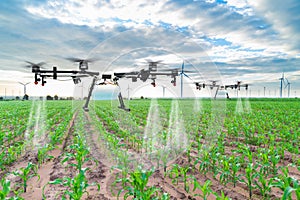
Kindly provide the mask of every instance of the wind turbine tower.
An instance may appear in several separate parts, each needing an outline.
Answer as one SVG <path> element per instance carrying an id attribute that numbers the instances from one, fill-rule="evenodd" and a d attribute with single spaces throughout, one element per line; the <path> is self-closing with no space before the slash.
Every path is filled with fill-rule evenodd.
<path id="1" fill-rule="evenodd" d="M 279 77 L 280 83 L 280 98 L 282 98 L 282 94 L 284 81 L 284 73 L 282 73 L 282 77 L 280 79 Z"/>
<path id="2" fill-rule="evenodd" d="M 183 97 L 183 76 L 188 77 L 186 78 L 192 79 L 184 72 L 188 72 L 190 71 L 185 71 L 184 68 L 184 60 L 181 67 L 180 75 L 179 73 L 181 80 L 181 89 L 180 94 L 182 99 Z"/>

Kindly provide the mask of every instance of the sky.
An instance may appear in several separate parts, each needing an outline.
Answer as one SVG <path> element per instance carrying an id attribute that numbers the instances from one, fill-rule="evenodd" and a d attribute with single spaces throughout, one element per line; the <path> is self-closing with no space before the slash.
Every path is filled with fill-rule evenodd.
<path id="1" fill-rule="evenodd" d="M 280 79 L 284 73 L 285 78 L 283 94 L 287 96 L 287 82 L 291 86 L 290 97 L 300 96 L 300 0 L 204 0 L 173 0 L 168 1 L 160 0 L 88 0 L 84 1 L 74 0 L 41 0 L 37 1 L 21 0 L 0 1 L 0 96 L 23 96 L 23 87 L 19 82 L 25 83 L 30 82 L 27 86 L 27 93 L 31 96 L 54 95 L 65 96 L 82 95 L 82 87 L 87 93 L 90 80 L 83 80 L 81 85 L 74 86 L 73 81 L 64 81 L 48 80 L 44 87 L 33 84 L 33 75 L 30 70 L 25 68 L 25 61 L 30 61 L 35 63 L 46 62 L 45 68 L 56 66 L 60 69 L 78 69 L 78 65 L 64 59 L 68 57 L 87 58 L 94 58 L 98 60 L 88 66 L 90 70 L 102 73 L 108 73 L 138 70 L 145 67 L 145 59 L 162 60 L 168 69 L 180 67 L 184 61 L 186 69 L 191 69 L 198 72 L 193 74 L 188 74 L 189 78 L 183 78 L 184 91 L 194 93 L 198 96 L 204 95 L 203 91 L 196 91 L 191 82 L 197 81 L 208 83 L 212 80 L 218 80 L 220 84 L 234 84 L 237 80 L 251 84 L 247 95 L 256 96 L 279 96 Z M 127 93 L 128 85 L 132 94 L 137 96 L 156 93 L 162 95 L 163 86 L 167 87 L 166 96 L 178 96 L 180 87 L 171 88 L 170 77 L 162 77 L 161 83 L 157 78 L 159 86 L 153 89 L 149 86 L 151 81 L 134 83 L 122 79 L 121 89 L 123 93 Z M 101 88 L 97 87 L 95 91 L 105 96 L 120 89 L 109 86 Z M 181 77 L 177 77 L 178 87 Z M 241 95 L 246 95 L 246 91 L 241 91 Z M 235 91 L 230 91 L 231 95 L 235 95 Z"/>

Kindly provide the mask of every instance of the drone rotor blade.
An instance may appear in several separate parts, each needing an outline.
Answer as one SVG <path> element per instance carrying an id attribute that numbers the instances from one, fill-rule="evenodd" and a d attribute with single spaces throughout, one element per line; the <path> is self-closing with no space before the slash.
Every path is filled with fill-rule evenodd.
<path id="1" fill-rule="evenodd" d="M 38 68 L 36 67 L 43 69 L 45 69 L 41 66 L 47 64 L 45 62 L 35 63 L 28 61 L 24 61 L 29 64 L 22 67 L 29 68 L 34 68 L 32 67 Z"/>
<path id="2" fill-rule="evenodd" d="M 95 58 L 85 59 L 71 57 L 68 57 L 64 59 L 74 62 L 87 62 L 91 63 L 96 61 L 99 60 Z"/>

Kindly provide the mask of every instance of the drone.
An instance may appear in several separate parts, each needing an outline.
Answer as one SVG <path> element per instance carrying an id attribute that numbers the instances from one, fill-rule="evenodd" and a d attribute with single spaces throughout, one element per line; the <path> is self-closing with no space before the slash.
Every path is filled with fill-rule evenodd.
<path id="1" fill-rule="evenodd" d="M 246 84 L 242 84 L 241 85 L 242 81 L 237 81 L 237 83 L 233 85 L 225 85 L 225 89 L 229 88 L 234 89 L 240 90 L 241 87 L 245 87 L 246 90 L 248 90 L 248 86 L 250 85 Z"/>
<path id="2" fill-rule="evenodd" d="M 88 63 L 95 61 L 91 59 L 66 58 L 69 60 L 75 62 L 79 64 L 79 70 L 58 70 L 56 66 L 53 66 L 52 70 L 45 70 L 42 66 L 46 63 L 42 62 L 35 64 L 37 63 L 26 61 L 28 65 L 25 67 L 31 68 L 34 75 L 34 83 L 37 85 L 40 81 L 43 87 L 47 82 L 46 81 L 47 78 L 52 78 L 57 81 L 59 77 L 71 77 L 75 85 L 81 82 L 81 78 L 87 77 L 91 77 L 93 78 L 85 104 L 82 108 L 86 111 L 89 111 L 88 106 L 95 85 L 106 85 L 110 84 L 119 86 L 118 81 L 123 78 L 130 78 L 133 82 L 137 82 L 138 79 L 145 82 L 149 79 L 153 80 L 152 81 L 151 86 L 156 87 L 155 79 L 159 76 L 171 76 L 172 79 L 171 82 L 176 87 L 176 77 L 179 76 L 179 69 L 166 69 L 158 70 L 158 64 L 162 62 L 162 60 L 157 61 L 153 61 L 149 59 L 146 60 L 148 64 L 148 69 L 143 69 L 139 71 L 120 73 L 115 72 L 114 74 L 102 74 L 100 79 L 100 72 L 88 71 Z M 126 111 L 130 111 L 130 109 L 125 107 L 124 102 L 120 91 L 118 97 L 120 105 L 119 108 Z M 99 84 L 96 82 L 100 80 Z"/>
<path id="3" fill-rule="evenodd" d="M 219 81 L 215 80 L 210 80 L 211 84 L 206 84 L 203 82 L 204 83 L 198 82 L 194 82 L 195 86 L 196 86 L 196 90 L 201 90 L 202 88 L 205 89 L 205 87 L 209 87 L 211 90 L 215 87 L 219 87 L 221 85 L 217 85 L 217 82 Z"/>
<path id="4" fill-rule="evenodd" d="M 212 89 L 216 88 L 216 91 L 214 96 L 215 100 L 220 89 L 221 90 L 225 90 L 225 92 L 227 88 L 235 89 L 240 90 L 241 87 L 245 87 L 246 90 L 248 90 L 249 84 L 242 84 L 241 85 L 242 81 L 237 81 L 237 83 L 232 85 L 220 85 L 216 83 L 219 81 L 215 80 L 210 80 L 211 84 L 207 84 L 199 82 L 194 82 L 195 86 L 196 86 L 196 90 L 201 90 L 202 88 L 209 87 L 212 91 Z M 227 92 L 226 91 L 226 95 L 229 100 L 229 96 Z"/>
<path id="5" fill-rule="evenodd" d="M 78 84 L 82 80 L 80 78 L 84 77 L 93 76 L 98 76 L 99 72 L 86 71 L 88 70 L 88 62 L 92 62 L 90 60 L 76 59 L 71 58 L 69 59 L 73 61 L 79 63 L 79 70 L 58 70 L 56 66 L 55 67 L 54 65 L 52 70 L 45 70 L 41 67 L 46 63 L 42 62 L 38 63 L 37 64 L 32 62 L 26 61 L 29 65 L 28 65 L 24 67 L 31 68 L 32 68 L 32 74 L 33 72 L 35 74 L 35 78 L 34 83 L 37 85 L 41 80 L 41 85 L 43 86 L 47 83 L 45 79 L 47 78 L 51 78 L 52 77 L 55 81 L 59 77 L 71 77 L 73 80 L 74 84 Z"/>
<path id="6" fill-rule="evenodd" d="M 157 61 L 153 61 L 149 59 L 146 59 L 146 60 L 148 64 L 148 69 L 143 69 L 139 71 L 126 72 L 122 73 L 114 73 L 115 79 L 116 80 L 120 79 L 121 78 L 128 78 L 132 80 L 132 82 L 137 82 L 138 79 L 144 82 L 145 82 L 149 79 L 151 79 L 152 80 L 151 85 L 154 87 L 156 87 L 156 83 L 155 81 L 158 75 L 159 76 L 171 76 L 172 79 L 171 82 L 174 85 L 172 86 L 176 86 L 176 77 L 179 76 L 179 72 L 180 72 L 178 68 L 172 69 L 164 69 L 158 70 L 158 64 L 162 62 L 162 60 Z"/>

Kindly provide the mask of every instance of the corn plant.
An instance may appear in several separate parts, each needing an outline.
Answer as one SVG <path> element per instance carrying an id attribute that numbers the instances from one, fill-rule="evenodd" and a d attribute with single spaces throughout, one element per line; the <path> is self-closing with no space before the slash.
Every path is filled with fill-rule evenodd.
<path id="1" fill-rule="evenodd" d="M 268 175 L 271 170 L 271 164 L 270 166 L 268 151 L 264 149 L 263 148 L 263 152 L 259 153 L 259 156 L 261 160 L 260 165 L 260 172 L 261 174 Z"/>
<path id="2" fill-rule="evenodd" d="M 221 195 L 219 195 L 216 193 L 214 193 L 216 198 L 216 200 L 231 200 L 229 197 L 225 196 L 224 192 L 222 191 L 221 190 Z"/>
<path id="3" fill-rule="evenodd" d="M 293 177 L 290 177 L 288 173 L 290 173 L 289 172 L 287 167 L 283 168 L 282 169 L 283 174 L 278 177 L 276 177 L 274 178 L 272 183 L 271 184 L 272 187 L 276 187 L 282 190 L 284 193 L 282 197 L 282 200 L 292 200 L 291 196 L 292 192 L 295 192 L 297 199 L 298 200 L 300 200 L 300 185 L 298 180 Z"/>
<path id="4" fill-rule="evenodd" d="M 37 165 L 33 164 L 34 163 L 29 162 L 25 168 L 20 168 L 20 169 L 13 172 L 12 173 L 16 176 L 20 177 L 22 179 L 23 183 L 23 190 L 26 194 L 27 185 L 27 181 L 33 177 L 38 177 L 38 181 L 40 178 L 40 177 L 38 173 L 37 172 Z"/>
<path id="5" fill-rule="evenodd" d="M 89 156 L 88 158 L 89 153 L 90 153 L 88 149 L 85 145 L 81 137 L 81 136 L 78 135 L 76 136 L 78 143 L 72 144 L 70 147 L 70 149 L 74 151 L 74 154 L 73 152 L 69 153 L 66 153 L 65 157 L 62 161 L 62 163 L 64 163 L 73 158 L 76 160 L 76 163 L 70 163 L 69 165 L 76 168 L 78 171 L 79 173 L 84 163 L 90 160 Z"/>
<path id="6" fill-rule="evenodd" d="M 158 193 L 159 189 L 153 186 L 151 187 L 147 187 L 148 182 L 149 178 L 154 172 L 154 170 L 147 171 L 143 171 L 140 167 L 135 171 L 130 173 L 130 177 L 126 179 L 126 183 L 129 184 L 129 185 L 119 191 L 118 196 L 119 197 L 121 193 L 125 190 L 126 192 L 124 196 L 124 200 L 131 196 L 135 199 L 140 200 L 149 200 L 154 196 L 158 196 Z"/>
<path id="7" fill-rule="evenodd" d="M 272 179 L 269 180 L 264 177 L 264 174 L 259 173 L 258 176 L 258 180 L 255 180 L 254 183 L 259 190 L 261 195 L 263 196 L 263 199 L 269 199 L 269 194 L 271 191 L 271 186 L 272 188 L 271 182 L 272 184 Z"/>
<path id="8" fill-rule="evenodd" d="M 247 166 L 247 168 L 245 170 L 245 179 L 241 179 L 240 181 L 246 184 L 248 188 L 249 192 L 249 196 L 251 200 L 252 198 L 252 192 L 255 187 L 254 184 L 254 179 L 258 176 L 256 172 L 257 166 L 258 165 L 253 165 L 253 163 L 249 163 Z"/>
<path id="9" fill-rule="evenodd" d="M 202 198 L 203 200 L 207 200 L 209 195 L 213 193 L 212 189 L 211 188 L 211 184 L 212 184 L 210 180 L 208 180 L 202 185 L 200 185 L 198 181 L 195 178 L 194 181 L 194 186 L 193 191 L 197 190 L 195 189 L 200 189 L 202 193 L 203 194 L 196 194 L 194 195 L 195 197 L 198 196 Z"/>
<path id="10" fill-rule="evenodd" d="M 80 171 L 76 176 L 72 178 L 68 177 L 60 178 L 56 179 L 53 181 L 48 182 L 43 188 L 43 198 L 45 199 L 46 197 L 44 193 L 44 191 L 45 187 L 49 184 L 56 185 L 61 185 L 67 187 L 67 189 L 62 193 L 62 197 L 61 198 L 65 200 L 66 200 L 68 196 L 70 200 L 80 200 L 84 194 L 88 194 L 87 189 L 90 185 L 91 186 L 95 185 L 95 183 L 89 184 L 85 175 L 85 173 L 88 169 L 89 168 L 84 168 L 80 170 Z M 98 191 L 100 191 L 100 185 L 98 184 L 97 183 Z"/>
<path id="11" fill-rule="evenodd" d="M 0 199 L 4 200 L 9 194 L 11 189 L 10 185 L 10 181 L 5 179 L 6 178 L 2 178 L 1 180 L 1 184 L 2 190 L 0 190 Z"/>
<path id="12" fill-rule="evenodd" d="M 208 151 L 204 151 L 203 153 L 204 153 L 203 157 L 197 159 L 194 163 L 194 165 L 196 165 L 200 162 L 199 166 L 199 170 L 200 172 L 204 172 L 204 176 L 209 170 L 211 165 L 211 159 Z"/>
<path id="13" fill-rule="evenodd" d="M 167 174 L 168 174 L 170 179 L 172 180 L 172 183 L 178 185 L 180 170 L 180 166 L 177 164 L 173 164 L 171 169 L 167 171 L 166 175 Z"/>
<path id="14" fill-rule="evenodd" d="M 238 157 L 230 156 L 229 160 L 230 170 L 231 168 L 230 173 L 231 179 L 234 185 L 234 187 L 236 187 L 236 183 L 240 180 L 241 174 L 237 174 L 240 169 L 241 169 L 241 165 L 239 161 L 239 158 Z"/>
<path id="15" fill-rule="evenodd" d="M 184 190 L 187 192 L 189 192 L 189 180 L 188 180 L 189 178 L 188 173 L 191 168 L 188 166 L 184 166 L 186 167 L 182 167 L 178 168 L 180 169 L 180 174 L 182 177 L 182 178 L 184 185 Z"/>
<path id="16" fill-rule="evenodd" d="M 39 149 L 38 150 L 37 156 L 38 160 L 38 166 L 39 166 L 45 162 L 45 160 L 49 159 L 53 159 L 54 157 L 48 154 L 48 151 L 52 150 L 54 148 L 50 145 L 47 145 Z"/>
<path id="17" fill-rule="evenodd" d="M 277 153 L 271 153 L 270 155 L 271 167 L 273 175 L 277 175 L 278 173 L 279 167 L 278 169 L 277 165 L 280 161 L 280 155 L 277 155 Z"/>
<path id="18" fill-rule="evenodd" d="M 220 164 L 223 166 L 219 168 L 222 169 L 220 177 L 220 182 L 225 185 L 229 182 L 231 174 L 229 162 L 225 156 L 224 156 L 223 160 L 221 160 Z"/>

